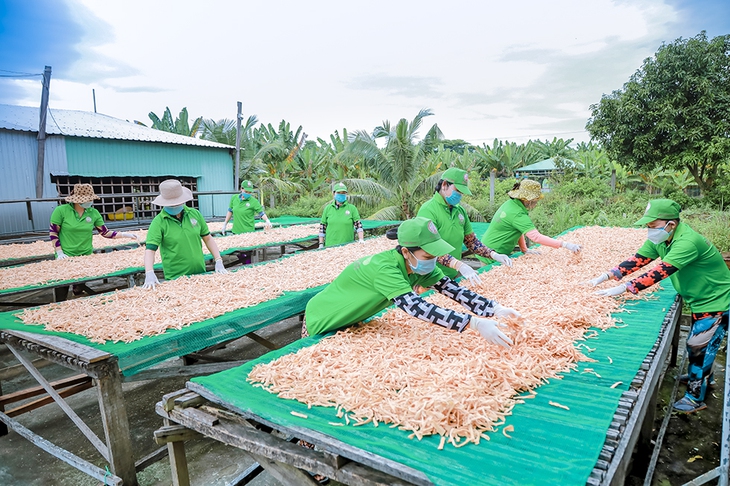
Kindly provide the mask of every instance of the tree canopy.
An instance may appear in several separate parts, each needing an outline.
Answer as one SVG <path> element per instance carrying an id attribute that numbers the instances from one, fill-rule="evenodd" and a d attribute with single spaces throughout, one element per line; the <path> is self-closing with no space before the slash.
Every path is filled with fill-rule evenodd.
<path id="1" fill-rule="evenodd" d="M 709 41 L 704 31 L 689 40 L 680 38 L 670 44 L 663 44 L 653 57 L 646 59 L 641 68 L 634 73 L 622 89 L 603 96 L 599 103 L 591 106 L 592 116 L 585 127 L 594 139 L 600 141 L 611 156 L 635 169 L 646 171 L 654 169 L 687 169 L 703 192 L 712 188 L 720 166 L 730 158 L 730 35 L 718 36 Z"/>

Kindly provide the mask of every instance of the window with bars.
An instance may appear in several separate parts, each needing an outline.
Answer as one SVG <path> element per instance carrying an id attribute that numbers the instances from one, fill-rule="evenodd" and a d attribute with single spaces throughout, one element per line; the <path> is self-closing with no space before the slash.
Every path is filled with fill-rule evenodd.
<path id="1" fill-rule="evenodd" d="M 151 203 L 159 192 L 159 184 L 163 181 L 169 179 L 176 179 L 193 192 L 197 192 L 197 178 L 191 177 L 162 176 L 158 177 L 137 176 L 127 177 L 91 177 L 68 175 L 52 175 L 51 181 L 55 183 L 59 197 L 65 197 L 71 194 L 74 184 L 83 183 L 91 184 L 95 192 L 101 199 L 95 200 L 93 205 L 102 215 L 106 221 L 112 221 L 130 219 L 151 219 L 158 214 L 160 208 Z M 192 201 L 187 203 L 191 207 L 200 208 L 196 194 Z M 148 193 L 155 194 L 151 196 L 133 196 L 137 193 L 143 194 Z"/>

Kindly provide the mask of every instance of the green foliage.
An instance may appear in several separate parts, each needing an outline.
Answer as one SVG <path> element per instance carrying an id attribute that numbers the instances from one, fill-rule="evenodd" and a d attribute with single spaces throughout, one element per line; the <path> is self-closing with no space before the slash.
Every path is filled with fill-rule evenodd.
<path id="1" fill-rule="evenodd" d="M 191 137 L 195 137 L 198 131 L 203 118 L 201 117 L 194 120 L 192 126 L 189 123 L 187 108 L 183 108 L 177 118 L 173 120 L 169 107 L 166 107 L 163 117 L 159 118 L 154 112 L 150 112 L 148 116 L 153 122 L 151 128 L 159 130 Z"/>
<path id="2" fill-rule="evenodd" d="M 730 158 L 730 35 L 718 36 L 708 42 L 704 31 L 693 38 L 681 39 L 661 46 L 653 58 L 646 59 L 641 67 L 621 89 L 602 97 L 600 102 L 591 106 L 592 117 L 585 126 L 595 140 L 599 140 L 613 157 L 645 173 L 654 169 L 687 169 L 704 193 L 710 190 L 715 183 L 719 166 Z"/>
<path id="3" fill-rule="evenodd" d="M 274 208 L 266 208 L 266 212 L 269 217 L 276 217 L 284 215 L 290 215 L 302 217 L 321 217 L 324 206 L 332 200 L 332 196 L 302 196 L 293 203 L 285 206 L 278 206 Z"/>

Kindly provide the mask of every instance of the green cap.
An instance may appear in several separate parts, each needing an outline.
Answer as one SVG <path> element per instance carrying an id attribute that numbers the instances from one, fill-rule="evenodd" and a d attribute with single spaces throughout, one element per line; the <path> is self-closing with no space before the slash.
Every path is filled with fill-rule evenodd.
<path id="1" fill-rule="evenodd" d="M 458 168 L 453 167 L 446 170 L 441 177 L 441 179 L 454 184 L 459 192 L 466 195 L 472 195 L 472 192 L 469 190 L 468 185 L 469 180 L 468 175 L 466 171 Z"/>
<path id="2" fill-rule="evenodd" d="M 344 183 L 340 182 L 333 185 L 333 192 L 348 192 L 348 190 Z"/>
<path id="3" fill-rule="evenodd" d="M 399 227 L 397 233 L 399 245 L 406 247 L 418 247 L 435 256 L 442 256 L 454 250 L 454 247 L 442 239 L 434 223 L 427 218 L 420 217 L 404 221 Z"/>
<path id="4" fill-rule="evenodd" d="M 252 182 L 249 180 L 243 180 L 241 183 L 241 189 L 243 189 L 247 191 L 252 191 L 254 190 L 254 186 Z"/>
<path id="5" fill-rule="evenodd" d="M 643 217 L 634 223 L 634 226 L 642 226 L 656 220 L 667 220 L 678 219 L 681 209 L 680 205 L 675 201 L 668 199 L 657 199 L 649 201 Z"/>

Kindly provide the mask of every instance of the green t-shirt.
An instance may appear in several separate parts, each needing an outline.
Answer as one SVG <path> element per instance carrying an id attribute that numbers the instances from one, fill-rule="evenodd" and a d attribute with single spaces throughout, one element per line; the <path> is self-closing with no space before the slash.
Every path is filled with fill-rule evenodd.
<path id="1" fill-rule="evenodd" d="M 173 279 L 183 275 L 205 273 L 205 262 L 203 254 L 201 238 L 211 233 L 201 213 L 197 210 L 186 206 L 183 210 L 183 215 L 181 220 L 169 214 L 163 210 L 155 217 L 150 225 L 146 239 L 146 249 L 155 250 L 159 248 L 165 277 L 167 279 Z"/>
<path id="2" fill-rule="evenodd" d="M 431 199 L 422 205 L 417 214 L 418 217 L 424 217 L 433 221 L 439 232 L 441 238 L 453 246 L 454 250 L 450 254 L 457 259 L 461 259 L 464 240 L 465 236 L 473 233 L 472 225 L 465 209 L 461 206 L 450 207 L 439 193 L 435 193 Z M 443 266 L 439 264 L 439 267 L 445 275 L 453 278 L 459 273 L 452 268 Z"/>
<path id="3" fill-rule="evenodd" d="M 50 223 L 60 226 L 59 235 L 59 239 L 63 253 L 69 256 L 89 255 L 93 253 L 93 232 L 95 227 L 100 227 L 104 225 L 103 219 L 99 211 L 93 208 L 84 209 L 83 215 L 79 216 L 74 207 L 73 203 L 69 203 L 58 206 L 54 209 L 50 219 Z"/>
<path id="4" fill-rule="evenodd" d="M 437 268 L 427 275 L 407 274 L 405 259 L 394 249 L 359 259 L 347 266 L 340 275 L 321 292 L 312 298 L 307 304 L 305 313 L 307 330 L 310 335 L 321 334 L 357 323 L 376 314 L 391 304 L 392 299 L 412 291 L 415 285 L 430 287 L 443 278 L 443 273 Z"/>
<path id="5" fill-rule="evenodd" d="M 669 246 L 666 242 L 655 244 L 647 240 L 637 252 L 641 256 L 653 259 L 661 257 L 663 261 L 679 269 L 669 277 L 677 291 L 689 305 L 692 312 L 714 312 L 727 311 L 730 306 L 730 271 L 724 261 L 722 256 L 715 246 L 685 223 L 679 222 Z"/>
<path id="6" fill-rule="evenodd" d="M 238 193 L 232 196 L 229 205 L 229 211 L 232 212 L 233 220 L 232 233 L 237 234 L 251 232 L 255 231 L 255 218 L 265 210 L 260 202 L 253 196 L 247 199 L 242 199 Z"/>
<path id="7" fill-rule="evenodd" d="M 322 216 L 321 223 L 326 224 L 325 241 L 325 246 L 333 246 L 354 241 L 354 235 L 355 233 L 354 224 L 361 219 L 359 213 L 355 206 L 346 202 L 339 206 L 339 208 L 335 207 L 335 203 L 332 202 L 325 207 Z"/>
<path id="8" fill-rule="evenodd" d="M 501 205 L 495 213 L 489 226 L 481 241 L 488 247 L 501 254 L 512 254 L 521 236 L 530 231 L 536 229 L 528 214 L 528 211 L 521 200 L 517 199 L 509 199 Z M 490 261 L 485 259 L 482 261 Z"/>

